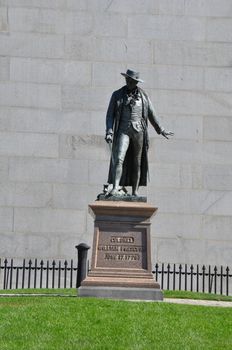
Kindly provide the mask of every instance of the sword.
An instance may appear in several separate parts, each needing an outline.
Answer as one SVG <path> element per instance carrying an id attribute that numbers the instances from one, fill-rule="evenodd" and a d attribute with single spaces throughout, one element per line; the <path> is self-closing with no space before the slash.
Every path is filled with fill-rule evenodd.
<path id="1" fill-rule="evenodd" d="M 108 142 L 108 145 L 110 154 L 110 158 L 112 162 L 113 167 L 114 167 L 114 163 L 115 164 L 112 150 L 112 142 Z"/>

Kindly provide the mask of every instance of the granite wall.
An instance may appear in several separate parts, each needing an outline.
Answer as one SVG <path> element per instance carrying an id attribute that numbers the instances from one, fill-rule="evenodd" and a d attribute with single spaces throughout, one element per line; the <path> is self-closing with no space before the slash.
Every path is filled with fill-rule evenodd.
<path id="1" fill-rule="evenodd" d="M 153 222 L 152 232 L 154 260 L 164 262 L 232 265 L 232 83 L 232 0 L 9 0 L 0 0 L 0 240 L 0 257 L 74 258 L 76 254 L 74 246 L 81 242 L 92 243 L 93 223 L 87 209 L 88 203 L 92 203 L 106 181 L 109 161 L 109 151 L 104 141 L 105 125 L 105 115 L 111 93 L 125 83 L 120 73 L 128 68 L 139 70 L 144 81 L 143 87 L 149 94 L 164 127 L 175 132 L 175 137 L 168 141 L 149 127 L 151 142 L 149 155 L 150 165 L 150 184 L 140 192 L 147 195 L 149 202 L 160 208 Z"/>

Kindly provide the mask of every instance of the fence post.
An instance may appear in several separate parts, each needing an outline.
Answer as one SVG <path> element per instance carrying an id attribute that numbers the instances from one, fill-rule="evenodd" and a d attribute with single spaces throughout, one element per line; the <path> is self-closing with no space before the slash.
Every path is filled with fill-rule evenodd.
<path id="1" fill-rule="evenodd" d="M 91 247 L 84 243 L 82 243 L 76 246 L 78 257 L 78 266 L 77 275 L 76 288 L 79 288 L 81 284 L 81 283 L 85 278 L 87 274 L 87 257 L 88 251 L 90 248 Z"/>
<path id="2" fill-rule="evenodd" d="M 180 263 L 179 268 L 179 290 L 181 290 L 181 286 L 182 272 L 182 266 Z"/>
<path id="3" fill-rule="evenodd" d="M 4 276 L 3 289 L 7 289 L 8 280 L 7 269 L 8 260 L 6 258 L 4 261 Z"/>
<path id="4" fill-rule="evenodd" d="M 167 290 L 169 290 L 170 275 L 170 265 L 168 262 L 167 269 Z"/>
<path id="5" fill-rule="evenodd" d="M 203 265 L 202 270 L 202 291 L 204 294 L 205 290 L 205 269 L 206 271 L 205 265 Z"/>
<path id="6" fill-rule="evenodd" d="M 158 269 L 159 267 L 158 263 L 156 263 L 155 268 L 155 279 L 158 283 Z"/>
<path id="7" fill-rule="evenodd" d="M 227 265 L 226 272 L 226 294 L 228 297 L 229 293 L 229 268 Z"/>
<path id="8" fill-rule="evenodd" d="M 173 290 L 175 290 L 175 285 L 176 271 L 176 264 L 174 264 L 173 269 Z"/>
<path id="9" fill-rule="evenodd" d="M 192 264 L 191 263 L 190 270 L 190 290 L 193 291 L 193 274 L 194 268 Z"/>
<path id="10" fill-rule="evenodd" d="M 214 271 L 214 278 L 215 276 L 214 285 L 214 292 L 216 295 L 217 291 L 217 266 L 215 266 Z"/>

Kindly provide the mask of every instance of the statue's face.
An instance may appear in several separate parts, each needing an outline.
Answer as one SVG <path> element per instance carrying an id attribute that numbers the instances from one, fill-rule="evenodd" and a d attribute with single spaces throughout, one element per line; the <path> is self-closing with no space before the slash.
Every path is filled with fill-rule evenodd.
<path id="1" fill-rule="evenodd" d="M 127 87 L 129 90 L 133 90 L 137 85 L 138 83 L 139 82 L 129 77 L 125 77 Z"/>

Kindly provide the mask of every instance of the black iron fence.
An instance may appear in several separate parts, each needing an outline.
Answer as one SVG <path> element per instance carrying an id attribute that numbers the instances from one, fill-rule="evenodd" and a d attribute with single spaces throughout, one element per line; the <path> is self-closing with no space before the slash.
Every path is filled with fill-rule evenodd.
<path id="1" fill-rule="evenodd" d="M 0 259 L 0 289 L 9 289 L 44 288 L 74 288 L 76 284 L 77 266 L 73 264 L 73 260 L 55 261 L 44 260 L 38 261 L 38 259 L 33 260 L 29 260 L 23 259 L 22 265 L 15 265 L 13 259 Z"/>
<path id="2" fill-rule="evenodd" d="M 160 283 L 161 289 L 166 290 L 176 290 L 193 291 L 207 293 L 212 293 L 226 295 L 231 295 L 232 285 L 232 275 L 230 271 L 229 267 L 217 266 L 177 264 L 156 264 L 153 273 L 156 280 Z"/>
<path id="3" fill-rule="evenodd" d="M 16 264 L 13 259 L 0 259 L 0 289 L 16 289 L 39 288 L 75 288 L 77 281 L 77 264 L 70 260 L 59 261 L 29 260 L 24 259 L 21 264 Z M 155 278 L 160 284 L 162 290 L 181 290 L 228 295 L 232 295 L 232 276 L 229 267 L 223 267 L 200 265 L 174 264 L 159 264 L 157 263 L 153 272 Z"/>

